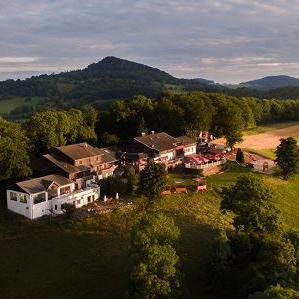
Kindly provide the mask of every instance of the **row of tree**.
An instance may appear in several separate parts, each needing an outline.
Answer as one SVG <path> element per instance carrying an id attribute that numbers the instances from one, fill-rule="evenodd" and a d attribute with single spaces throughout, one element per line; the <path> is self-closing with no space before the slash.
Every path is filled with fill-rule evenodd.
<path id="1" fill-rule="evenodd" d="M 102 113 L 100 122 L 98 123 L 97 130 L 98 140 L 100 144 L 111 144 L 118 140 L 124 140 L 152 130 L 159 131 L 164 131 L 172 135 L 176 136 L 184 134 L 194 137 L 201 131 L 209 131 L 217 137 L 223 136 L 227 138 L 228 143 L 232 145 L 241 139 L 241 130 L 255 127 L 258 124 L 283 121 L 292 121 L 299 120 L 299 101 L 261 100 L 253 98 L 239 98 L 218 94 L 195 93 L 191 94 L 169 95 L 157 100 L 152 100 L 142 96 L 135 97 L 131 100 L 116 101 L 109 110 Z"/>
<path id="2" fill-rule="evenodd" d="M 103 146 L 114 144 L 152 130 L 163 131 L 175 136 L 186 134 L 194 138 L 200 131 L 210 131 L 215 137 L 225 137 L 230 146 L 234 146 L 242 137 L 241 131 L 266 122 L 299 120 L 299 101 L 293 101 L 257 100 L 253 98 L 239 98 L 216 94 L 195 93 L 197 94 L 167 96 L 158 100 L 152 100 L 143 96 L 137 96 L 130 100 L 115 101 L 110 110 L 100 113 L 97 109 L 90 107 L 80 109 L 60 110 L 51 110 L 34 113 L 28 121 L 20 126 L 0 119 L 1 151 L 0 161 L 3 165 L 2 178 L 8 178 L 15 175 L 22 176 L 28 174 L 29 163 L 30 157 L 45 153 L 55 147 L 73 143 L 86 141 L 94 145 Z M 12 149 L 19 150 L 17 155 Z M 16 132 L 11 135 L 10 131 Z"/>

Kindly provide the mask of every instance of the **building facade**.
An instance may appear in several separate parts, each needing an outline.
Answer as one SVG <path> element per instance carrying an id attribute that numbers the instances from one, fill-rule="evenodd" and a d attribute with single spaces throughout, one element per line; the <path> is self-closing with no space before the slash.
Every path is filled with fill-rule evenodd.
<path id="1" fill-rule="evenodd" d="M 81 207 L 96 200 L 100 197 L 100 188 L 97 184 L 91 183 L 87 184 L 84 188 L 76 189 L 76 184 L 68 178 L 57 175 L 51 175 L 28 180 L 17 183 L 9 189 L 7 191 L 7 206 L 9 210 L 26 217 L 30 219 L 35 219 L 47 215 L 57 215 L 64 212 L 63 204 L 72 204 L 76 207 Z"/>
<path id="2" fill-rule="evenodd" d="M 30 219 L 35 219 L 45 215 L 55 215 L 63 213 L 63 204 L 72 204 L 76 207 L 80 207 L 96 200 L 100 197 L 100 192 L 99 181 L 112 175 L 117 167 L 117 160 L 113 152 L 106 148 L 95 148 L 86 143 L 79 143 L 55 148 L 50 154 L 44 155 L 38 167 L 46 175 L 17 183 L 7 190 L 7 206 L 9 210 L 22 215 Z"/>

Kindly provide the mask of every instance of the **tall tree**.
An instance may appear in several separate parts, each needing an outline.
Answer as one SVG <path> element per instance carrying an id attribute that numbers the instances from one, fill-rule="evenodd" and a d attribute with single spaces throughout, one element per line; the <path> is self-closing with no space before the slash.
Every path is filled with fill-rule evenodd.
<path id="1" fill-rule="evenodd" d="M 180 285 L 180 273 L 178 267 L 179 258 L 174 247 L 179 235 L 179 229 L 175 224 L 173 219 L 159 213 L 157 214 L 149 214 L 144 216 L 132 232 L 132 258 L 133 264 L 131 276 L 133 287 L 133 292 L 136 298 L 150 298 L 148 299 L 167 297 L 171 295 Z"/>
<path id="2" fill-rule="evenodd" d="M 233 211 L 235 215 L 234 220 L 234 224 L 237 230 L 240 230 L 250 232 L 274 232 L 279 230 L 278 212 L 275 207 L 271 204 L 272 194 L 271 190 L 266 185 L 261 178 L 251 175 L 246 176 L 242 176 L 239 178 L 234 186 L 228 188 L 224 188 L 222 194 L 223 199 L 221 203 L 221 209 Z"/>
<path id="3" fill-rule="evenodd" d="M 276 161 L 280 169 L 284 179 L 288 179 L 290 175 L 294 174 L 298 171 L 299 163 L 299 152 L 297 144 L 297 142 L 294 138 L 290 137 L 286 138 L 287 139 L 282 138 L 276 150 L 276 153 L 277 157 Z"/>
<path id="4" fill-rule="evenodd" d="M 244 122 L 242 117 L 242 113 L 240 109 L 231 99 L 216 97 L 214 104 L 216 107 L 216 113 L 213 118 L 213 121 L 211 127 L 211 131 L 215 136 L 219 137 L 224 136 L 227 142 L 227 145 L 233 148 L 236 143 L 242 141 L 242 133 L 241 131 L 244 125 Z"/>
<path id="5" fill-rule="evenodd" d="M 75 109 L 71 109 L 67 111 L 47 111 L 34 113 L 26 126 L 28 136 L 35 146 L 37 154 L 46 152 L 50 149 L 58 146 L 62 146 L 69 143 L 82 142 L 84 141 L 94 143 L 96 139 L 93 123 L 89 122 L 84 119 L 82 111 Z"/>
<path id="6" fill-rule="evenodd" d="M 12 178 L 29 176 L 31 174 L 30 163 L 30 159 L 29 155 L 30 151 L 29 139 L 25 136 L 25 132 L 23 130 L 18 124 L 12 123 L 0 118 L 0 180 L 4 180 Z"/>
<path id="7" fill-rule="evenodd" d="M 166 182 L 166 175 L 165 166 L 162 164 L 156 164 L 153 162 L 149 162 L 146 166 L 140 173 L 139 188 L 139 190 L 151 200 L 159 196 L 162 189 L 165 186 Z"/>
<path id="8" fill-rule="evenodd" d="M 154 214 L 149 214 L 144 216 L 132 232 L 132 243 L 133 247 L 140 248 L 145 248 L 153 244 L 163 244 L 163 245 L 167 244 L 174 245 L 178 239 L 180 234 L 179 228 L 175 224 L 173 219 L 164 215 L 165 214 L 158 213 Z"/>
<path id="9" fill-rule="evenodd" d="M 135 266 L 131 275 L 135 290 L 135 294 L 139 298 L 151 299 L 167 297 L 177 288 L 180 286 L 177 267 L 178 267 L 179 258 L 174 248 L 169 245 L 152 245 L 144 250 Z"/>

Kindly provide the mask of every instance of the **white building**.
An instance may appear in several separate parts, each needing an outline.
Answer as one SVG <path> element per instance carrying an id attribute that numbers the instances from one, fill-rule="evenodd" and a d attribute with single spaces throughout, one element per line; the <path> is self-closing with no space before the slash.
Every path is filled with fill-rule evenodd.
<path id="1" fill-rule="evenodd" d="M 180 144 L 181 143 L 183 146 L 183 150 L 184 156 L 188 156 L 196 154 L 196 151 L 197 145 L 196 141 L 191 138 L 187 136 L 181 136 L 176 138 Z"/>
<path id="2" fill-rule="evenodd" d="M 58 175 L 49 175 L 42 177 L 16 183 L 14 186 L 7 190 L 7 206 L 9 210 L 22 215 L 30 219 L 35 219 L 45 215 L 55 214 L 59 214 L 63 213 L 62 205 L 66 203 L 72 204 L 76 207 L 81 207 L 96 200 L 100 197 L 100 187 L 94 183 L 85 184 L 87 185 L 79 190 L 75 190 L 75 183 L 68 178 Z"/>

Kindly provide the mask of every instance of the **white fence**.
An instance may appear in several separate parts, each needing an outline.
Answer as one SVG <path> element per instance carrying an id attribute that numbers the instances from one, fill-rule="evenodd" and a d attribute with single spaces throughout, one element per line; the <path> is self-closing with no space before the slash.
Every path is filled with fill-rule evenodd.
<path id="1" fill-rule="evenodd" d="M 211 162 L 203 164 L 187 163 L 185 163 L 185 168 L 192 169 L 204 169 L 209 168 L 211 167 L 225 164 L 227 161 L 227 159 L 226 158 L 215 162 Z"/>

